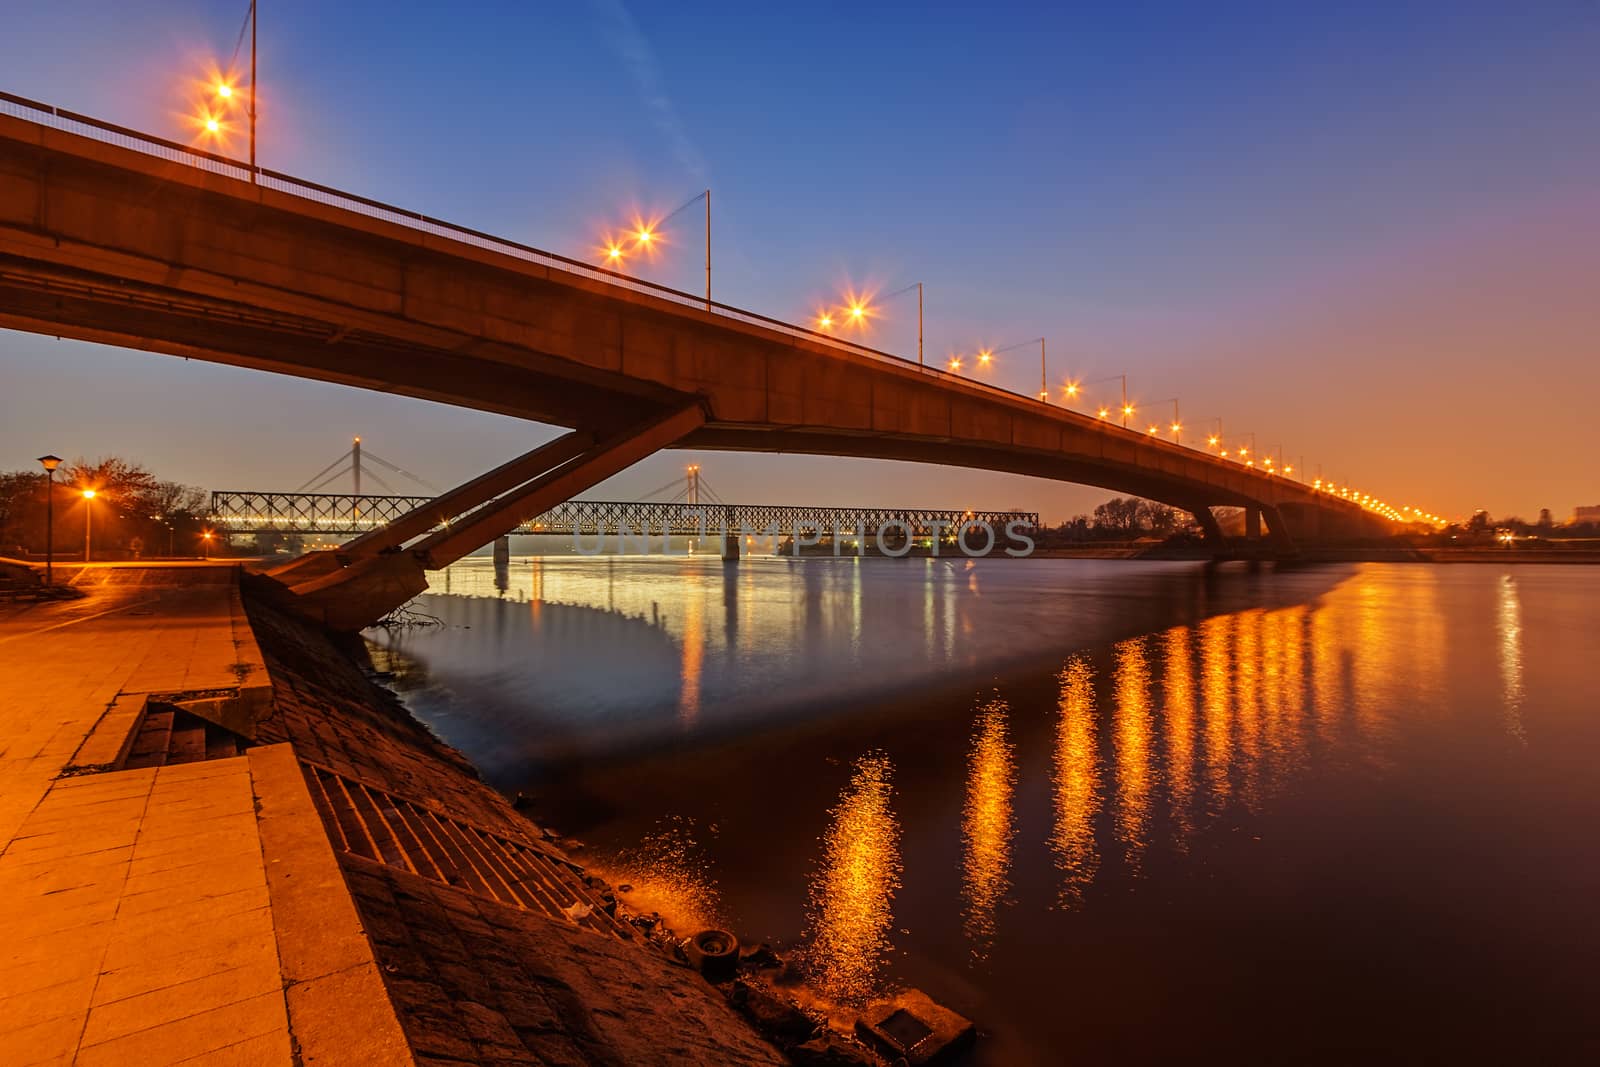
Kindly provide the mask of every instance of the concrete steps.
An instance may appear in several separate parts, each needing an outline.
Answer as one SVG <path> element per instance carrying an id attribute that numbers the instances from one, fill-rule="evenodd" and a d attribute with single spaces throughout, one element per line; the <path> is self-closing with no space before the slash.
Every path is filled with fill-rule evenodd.
<path id="1" fill-rule="evenodd" d="M 242 737 L 183 709 L 163 704 L 151 704 L 146 711 L 121 769 L 134 769 L 185 764 L 232 757 L 241 754 L 247 743 Z"/>

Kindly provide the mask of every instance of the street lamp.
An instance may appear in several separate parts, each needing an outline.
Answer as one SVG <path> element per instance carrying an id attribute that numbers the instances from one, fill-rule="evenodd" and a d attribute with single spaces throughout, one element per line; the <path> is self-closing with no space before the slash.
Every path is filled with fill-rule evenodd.
<path id="1" fill-rule="evenodd" d="M 995 355 L 1038 344 L 1040 353 L 1041 387 L 1039 394 L 1039 400 L 1049 402 L 1049 393 L 1046 368 L 1046 338 L 1042 337 L 986 351 L 989 358 Z M 988 362 L 987 357 L 984 362 Z"/>
<path id="2" fill-rule="evenodd" d="M 922 282 L 915 282 L 879 298 L 885 300 L 916 290 L 917 295 L 918 317 L 918 329 L 917 350 L 919 366 L 924 364 L 924 287 Z M 851 310 L 852 315 L 859 321 L 860 305 L 853 304 Z"/>
<path id="3" fill-rule="evenodd" d="M 624 238 L 633 242 L 633 249 L 624 249 L 621 239 L 608 235 L 601 247 L 604 266 L 614 269 L 620 269 L 626 256 L 632 252 L 652 254 L 661 239 L 661 228 L 680 214 L 697 203 L 704 201 L 705 257 L 705 305 L 708 311 L 712 306 L 711 207 L 711 190 L 707 188 L 662 217 L 648 221 L 636 216 L 631 230 Z"/>
<path id="4" fill-rule="evenodd" d="M 1174 413 L 1170 428 L 1175 443 L 1181 444 L 1180 434 L 1182 427 L 1179 411 L 1179 398 L 1175 397 L 1158 402 L 1163 404 L 1169 402 L 1173 404 Z"/>
<path id="5" fill-rule="evenodd" d="M 256 145 L 257 105 L 257 0 L 251 0 L 248 8 L 247 19 L 250 31 L 250 79 L 245 107 L 248 122 L 250 179 L 253 184 L 259 181 Z M 216 110 L 207 107 L 195 118 L 204 135 L 218 141 L 228 129 L 222 117 L 234 108 L 237 91 L 232 81 L 231 62 L 228 74 L 218 73 L 210 88 L 216 99 Z M 238 48 L 236 44 L 233 60 L 237 60 Z M 240 45 L 243 32 L 241 27 Z"/>
<path id="6" fill-rule="evenodd" d="M 85 502 L 85 539 L 84 560 L 85 564 L 90 563 L 91 555 L 92 511 L 92 504 L 97 495 L 96 489 L 85 489 L 80 492 Z"/>
<path id="7" fill-rule="evenodd" d="M 46 585 L 53 584 L 53 474 L 62 462 L 61 458 L 51 454 L 37 458 L 47 473 L 47 541 L 46 545 L 47 557 Z"/>
<path id="8" fill-rule="evenodd" d="M 876 313 L 874 301 L 881 302 L 915 290 L 917 294 L 918 322 L 917 352 L 919 366 L 924 365 L 924 287 L 922 282 L 915 282 L 877 298 L 871 293 L 858 294 L 847 289 L 843 306 L 837 309 L 837 318 L 846 327 L 866 329 L 869 321 Z M 836 323 L 835 309 L 822 309 L 815 318 L 818 330 L 830 331 Z"/>
<path id="9" fill-rule="evenodd" d="M 1087 387 L 1115 380 L 1121 382 L 1121 388 L 1123 425 L 1125 426 L 1127 416 L 1132 414 L 1134 409 L 1126 401 L 1126 374 L 1110 376 L 1088 382 L 1071 382 L 1066 386 L 1068 396 L 1075 398 Z M 1111 414 L 1111 408 L 1107 405 L 1102 405 L 1098 408 L 1097 417 L 1101 420 L 1108 420 Z"/>
<path id="10" fill-rule="evenodd" d="M 209 560 L 209 551 L 213 537 L 213 533 L 209 530 L 202 533 L 203 555 L 203 560 Z"/>

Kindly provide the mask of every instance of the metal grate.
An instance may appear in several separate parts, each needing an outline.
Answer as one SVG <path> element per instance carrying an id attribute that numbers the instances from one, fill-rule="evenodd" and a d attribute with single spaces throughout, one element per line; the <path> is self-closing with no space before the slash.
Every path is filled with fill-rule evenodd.
<path id="1" fill-rule="evenodd" d="M 609 904 L 585 881 L 580 869 L 530 839 L 520 839 L 468 823 L 302 759 L 308 786 L 333 844 L 343 852 L 397 868 L 514 907 L 573 922 L 590 930 L 633 941 L 633 929 L 613 916 L 614 904 Z"/>

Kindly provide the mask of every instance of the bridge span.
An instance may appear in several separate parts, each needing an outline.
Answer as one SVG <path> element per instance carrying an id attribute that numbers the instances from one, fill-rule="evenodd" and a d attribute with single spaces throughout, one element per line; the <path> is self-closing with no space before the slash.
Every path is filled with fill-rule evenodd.
<path id="1" fill-rule="evenodd" d="M 799 531 L 828 533 L 837 530 L 870 537 L 881 529 L 894 529 L 914 538 L 958 529 L 965 523 L 986 524 L 1000 536 L 1011 522 L 1030 532 L 1038 528 L 1037 512 L 945 509 L 832 507 L 735 504 L 704 502 L 627 502 L 578 499 L 567 501 L 517 525 L 507 533 L 527 535 L 560 535 L 614 533 L 624 527 L 633 532 L 695 536 L 719 536 L 749 532 L 789 537 Z M 319 493 L 278 493 L 224 490 L 212 492 L 209 519 L 228 532 L 270 531 L 284 533 L 357 535 L 378 529 L 432 503 L 435 498 L 420 496 Z"/>
<path id="2" fill-rule="evenodd" d="M 434 400 L 570 428 L 572 432 L 430 502 L 381 531 L 368 531 L 337 552 L 278 575 L 302 609 L 340 627 L 368 622 L 427 586 L 425 575 L 664 447 L 898 459 L 1008 472 L 1091 485 L 1163 502 L 1193 513 L 1210 538 L 1221 541 L 1212 506 L 1241 506 L 1251 532 L 1266 531 L 1284 554 L 1298 542 L 1385 533 L 1387 520 L 1309 485 L 829 336 L 373 201 L 0 93 L 0 326 L 218 362 Z"/>

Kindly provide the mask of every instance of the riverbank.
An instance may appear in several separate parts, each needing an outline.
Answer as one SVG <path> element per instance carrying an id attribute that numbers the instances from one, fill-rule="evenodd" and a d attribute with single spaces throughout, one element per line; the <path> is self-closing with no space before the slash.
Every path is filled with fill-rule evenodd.
<path id="1" fill-rule="evenodd" d="M 8 1063 L 75 1062 L 426 1063 L 781 1063 L 785 1060 L 703 979 L 616 910 L 608 889 L 480 779 L 464 758 L 437 741 L 325 634 L 256 597 L 236 565 L 184 567 L 96 566 L 67 576 L 82 600 L 9 605 L 0 617 L 0 934 L 0 1059 Z"/>
<path id="2" fill-rule="evenodd" d="M 358 913 L 373 945 L 391 1002 L 414 1053 L 453 1062 L 512 1062 L 528 1056 L 543 1062 L 624 1063 L 783 1062 L 697 973 L 679 964 L 648 936 L 650 923 L 633 924 L 617 911 L 613 893 L 481 779 L 466 759 L 434 738 L 393 696 L 362 674 L 359 643 L 339 641 L 247 592 L 248 613 L 275 680 L 275 713 L 261 724 L 261 738 L 291 741 L 302 763 Z"/>

